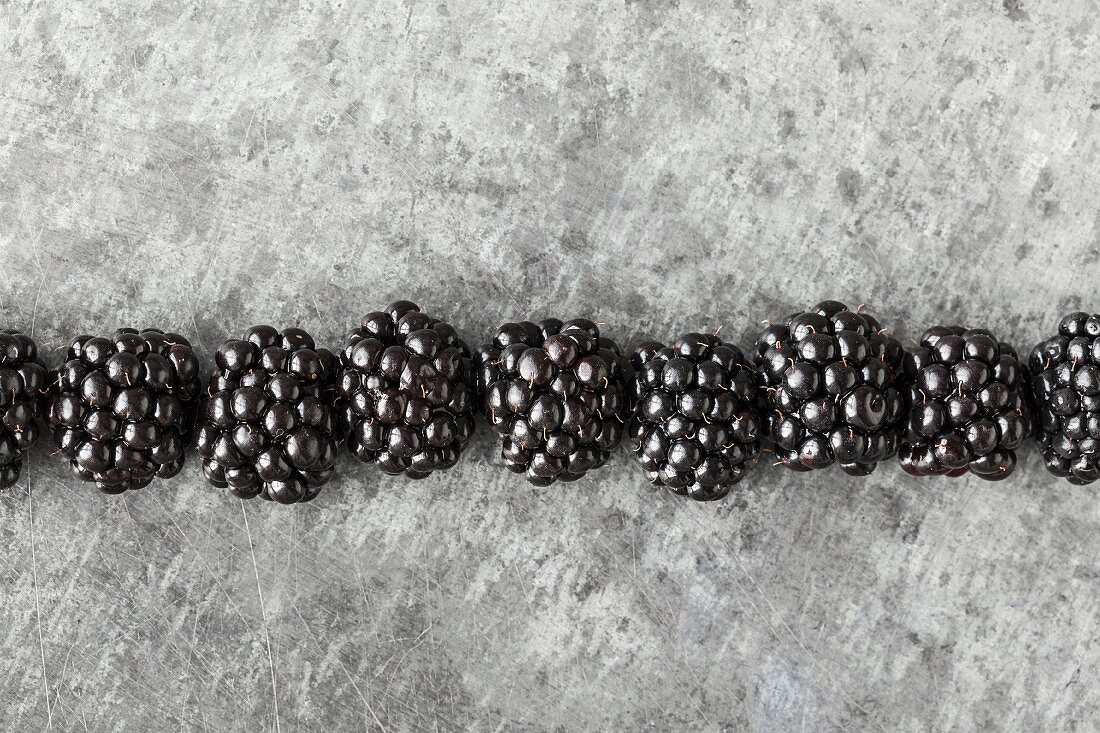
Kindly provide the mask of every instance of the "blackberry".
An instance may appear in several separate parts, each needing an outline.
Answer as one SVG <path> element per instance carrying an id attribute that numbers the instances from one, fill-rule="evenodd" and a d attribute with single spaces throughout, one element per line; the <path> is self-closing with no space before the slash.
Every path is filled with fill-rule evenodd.
<path id="1" fill-rule="evenodd" d="M 192 433 L 200 389 L 198 361 L 186 337 L 153 329 L 118 329 L 111 338 L 79 336 L 68 347 L 65 363 L 51 373 L 46 414 L 58 452 L 68 460 L 75 475 L 83 481 L 94 482 L 101 491 L 112 495 L 148 486 L 156 477 L 169 478 L 178 474 L 184 464 L 185 450 Z"/>
<path id="2" fill-rule="evenodd" d="M 40 412 L 40 396 L 47 382 L 47 371 L 39 360 L 37 345 L 33 339 L 16 331 L 0 331 L 0 491 L 9 488 L 15 484 L 20 475 L 23 454 L 27 452 L 38 437 L 37 419 Z"/>
<path id="3" fill-rule="evenodd" d="M 655 342 L 644 343 L 632 352 L 631 396 L 634 406 L 629 426 L 632 452 L 651 483 L 700 501 L 716 500 L 726 496 L 760 450 L 758 401 L 755 369 L 739 349 L 712 335 L 691 333 L 681 336 L 671 347 Z"/>
<path id="4" fill-rule="evenodd" d="M 758 340 L 756 359 L 765 395 L 763 412 L 767 431 L 779 461 L 793 470 L 805 471 L 824 468 L 836 462 L 850 475 L 867 476 L 879 462 L 897 454 L 900 421 L 905 413 L 905 398 L 898 380 L 903 374 L 903 350 L 898 340 L 886 333 L 877 320 L 865 313 L 850 311 L 842 302 L 824 301 L 810 310 L 793 315 L 780 325 L 769 325 Z"/>
<path id="5" fill-rule="evenodd" d="M 260 497 L 285 504 L 312 500 L 333 474 L 336 450 L 335 422 L 332 407 L 337 366 L 336 357 L 329 351 L 317 348 L 311 335 L 296 327 L 279 331 L 269 326 L 256 326 L 248 330 L 241 340 L 227 340 L 216 354 L 217 369 L 211 376 L 196 441 L 206 479 L 218 488 L 228 488 L 238 498 Z"/>
<path id="6" fill-rule="evenodd" d="M 362 462 L 375 464 L 384 473 L 418 479 L 455 466 L 474 429 L 474 377 L 470 351 L 451 325 L 424 314 L 414 302 L 397 301 L 382 311 L 364 315 L 361 326 L 348 333 L 340 359 L 337 404 L 338 423 L 352 453 Z"/>
<path id="7" fill-rule="evenodd" d="M 1036 346 L 1030 354 L 1029 364 L 1032 375 L 1032 388 L 1036 409 L 1037 434 L 1041 452 L 1048 470 L 1074 484 L 1088 484 L 1100 478 L 1100 315 L 1077 312 L 1065 316 L 1060 322 L 1057 334 Z"/>
<path id="8" fill-rule="evenodd" d="M 615 341 L 600 336 L 599 328 L 591 320 L 579 319 L 564 322 L 552 318 L 536 324 L 531 322 L 509 323 L 501 327 L 492 342 L 484 345 L 474 354 L 483 412 L 503 439 L 501 454 L 509 471 L 526 474 L 528 481 L 537 486 L 580 479 L 590 470 L 604 465 L 622 438 L 627 413 L 625 362 Z"/>
<path id="9" fill-rule="evenodd" d="M 1027 391 L 1028 379 L 1014 349 L 987 330 L 937 326 L 924 331 L 918 347 L 908 350 L 905 356 L 906 381 L 910 386 L 910 410 L 900 452 L 900 463 L 906 472 L 916 476 L 946 475 L 959 476 L 970 471 L 986 480 L 1000 480 L 1010 476 L 1016 465 L 1016 449 L 1025 441 L 1031 430 Z"/>

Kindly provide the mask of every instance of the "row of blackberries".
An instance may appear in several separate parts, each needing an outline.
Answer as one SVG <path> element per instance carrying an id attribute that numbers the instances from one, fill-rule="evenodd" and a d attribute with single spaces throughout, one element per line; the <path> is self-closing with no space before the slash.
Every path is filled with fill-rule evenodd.
<path id="1" fill-rule="evenodd" d="M 244 498 L 259 496 L 286 504 L 311 500 L 333 475 L 337 446 L 344 441 L 357 458 L 388 473 L 420 478 L 455 465 L 475 428 L 474 414 L 481 411 L 499 433 L 504 464 L 537 486 L 575 480 L 605 463 L 626 433 L 635 457 L 651 483 L 702 501 L 726 496 L 765 446 L 787 467 L 806 472 L 836 463 L 850 475 L 869 475 L 878 463 L 898 455 L 905 471 L 918 476 L 975 474 L 994 481 L 1012 474 L 1018 446 L 1034 434 L 1050 471 L 1080 485 L 1100 478 L 1100 316 L 1074 312 L 1062 320 L 1056 335 L 1035 347 L 1025 366 L 1013 348 L 982 328 L 932 327 L 908 351 L 871 316 L 830 300 L 764 329 L 751 356 L 711 334 L 687 333 L 671 344 L 644 342 L 628 357 L 588 319 L 508 323 L 482 348 L 471 351 L 451 326 L 402 301 L 364 317 L 337 355 L 319 347 L 302 329 L 258 326 L 221 346 L 205 390 L 197 358 L 185 337 L 156 330 L 119 329 L 111 338 L 80 336 L 68 347 L 64 363 L 47 373 L 32 339 L 16 332 L 0 332 L 0 489 L 13 485 L 43 415 L 56 447 L 78 477 L 111 494 L 138 488 L 181 471 L 189 444 L 198 451 L 207 481 Z"/>

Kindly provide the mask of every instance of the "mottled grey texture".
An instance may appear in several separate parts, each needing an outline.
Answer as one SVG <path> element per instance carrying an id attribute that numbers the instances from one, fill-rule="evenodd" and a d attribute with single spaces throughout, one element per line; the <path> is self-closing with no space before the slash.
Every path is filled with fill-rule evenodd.
<path id="1" fill-rule="evenodd" d="M 709 328 L 746 343 L 762 321 L 827 296 L 867 303 L 900 334 L 911 337 L 936 320 L 992 326 L 1026 350 L 1069 308 L 1100 308 L 1098 19 L 1092 4 L 1015 1 L 947 4 L 634 1 L 277 3 L 230 0 L 190 3 L 5 3 L 0 26 L 0 325 L 28 330 L 52 349 L 77 333 L 153 324 L 192 335 L 207 365 L 218 342 L 256 322 L 302 326 L 333 344 L 361 313 L 405 296 L 452 320 L 474 341 L 516 316 L 591 315 L 624 343 Z M 117 499 L 77 486 L 42 444 L 20 484 L 1 499 L 0 728 L 7 730 L 479 730 L 702 729 L 711 731 L 1093 729 L 1100 698 L 1100 516 L 1093 491 L 1049 478 L 1031 450 L 1012 482 L 914 481 L 889 464 L 867 480 L 789 474 L 763 461 L 739 493 L 714 507 L 650 491 L 624 452 L 597 477 L 566 487 L 533 491 L 499 466 L 485 425 L 458 470 L 420 483 L 393 480 L 342 459 L 340 478 L 312 505 L 288 508 L 235 500 L 203 483 L 193 462 L 178 479 Z"/>

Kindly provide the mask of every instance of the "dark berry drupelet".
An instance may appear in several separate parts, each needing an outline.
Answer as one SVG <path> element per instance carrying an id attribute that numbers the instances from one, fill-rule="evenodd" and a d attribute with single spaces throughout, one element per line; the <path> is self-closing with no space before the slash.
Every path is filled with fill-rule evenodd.
<path id="1" fill-rule="evenodd" d="M 492 342 L 482 346 L 475 355 L 479 393 L 484 413 L 503 438 L 501 452 L 509 471 L 526 474 L 528 481 L 537 486 L 579 479 L 591 469 L 604 465 L 622 437 L 627 417 L 625 361 L 616 343 L 601 335 L 596 324 L 584 318 L 565 322 L 550 318 L 537 324 L 529 322 L 509 323 L 501 327 Z"/>
<path id="2" fill-rule="evenodd" d="M 189 342 L 182 335 L 155 330 L 118 329 L 111 338 L 80 336 L 69 345 L 64 365 L 51 372 L 46 415 L 58 451 L 68 460 L 75 475 L 111 495 L 148 486 L 156 477 L 169 478 L 180 472 L 192 433 L 201 388 L 198 361 Z"/>
<path id="3" fill-rule="evenodd" d="M 470 351 L 451 325 L 425 315 L 414 303 L 399 300 L 383 311 L 366 314 L 359 327 L 349 333 L 339 359 L 341 367 L 338 382 L 337 419 L 352 453 L 362 462 L 372 463 L 385 473 L 423 479 L 433 471 L 454 467 L 474 430 L 475 380 Z"/>
<path id="4" fill-rule="evenodd" d="M 302 329 L 290 328 L 281 332 L 267 325 L 249 329 L 241 340 L 226 341 L 216 354 L 217 369 L 211 376 L 196 438 L 196 447 L 203 460 L 203 473 L 211 484 L 226 489 L 241 498 L 261 497 L 284 504 L 310 501 L 333 475 L 336 450 L 335 420 L 332 406 L 338 363 L 332 352 L 317 348 L 312 337 Z"/>
<path id="5" fill-rule="evenodd" d="M 767 326 L 757 343 L 756 360 L 765 394 L 762 415 L 779 461 L 791 469 L 803 471 L 824 468 L 836 462 L 850 475 L 869 475 L 879 462 L 896 455 L 901 421 L 906 412 L 903 388 L 903 349 L 897 340 L 885 332 L 877 320 L 866 313 L 851 311 L 841 302 L 824 301 L 808 311 L 795 314 L 781 324 Z"/>
<path id="6" fill-rule="evenodd" d="M 755 369 L 746 359 L 741 350 L 712 335 L 691 333 L 682 336 L 671 346 L 653 342 L 643 344 L 633 351 L 630 359 L 634 372 L 630 383 L 633 408 L 629 428 L 632 451 L 651 483 L 700 501 L 716 500 L 726 496 L 760 450 L 758 401 Z"/>
<path id="7" fill-rule="evenodd" d="M 910 410 L 900 452 L 900 462 L 905 471 L 916 476 L 948 475 L 959 476 L 970 471 L 986 480 L 1000 480 L 1010 476 L 1016 465 L 1016 450 L 1029 436 L 1031 429 L 1027 374 L 1012 347 L 1000 341 L 988 330 L 938 326 L 925 331 L 918 346 L 907 351 L 905 358 L 906 383 L 910 386 Z"/>
<path id="8" fill-rule="evenodd" d="M 27 452 L 38 437 L 39 430 L 37 422 L 40 412 L 41 395 L 47 383 L 47 371 L 39 360 L 37 346 L 33 339 L 16 331 L 0 331 L 0 491 L 16 484 L 21 471 L 23 454 Z"/>
<path id="9" fill-rule="evenodd" d="M 1044 460 L 1049 471 L 1076 484 L 1088 484 L 1100 478 L 1100 315 L 1077 312 L 1065 316 L 1060 322 L 1057 334 L 1036 346 L 1030 356 L 1029 365 L 1032 376 L 1032 391 L 1036 408 L 1037 435 Z"/>

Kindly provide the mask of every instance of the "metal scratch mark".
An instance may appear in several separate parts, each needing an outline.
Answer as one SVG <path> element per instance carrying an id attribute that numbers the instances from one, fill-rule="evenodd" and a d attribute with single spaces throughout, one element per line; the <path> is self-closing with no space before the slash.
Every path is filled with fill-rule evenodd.
<path id="1" fill-rule="evenodd" d="M 28 488 L 27 490 L 32 574 L 34 592 L 36 621 L 41 662 L 43 689 L 47 715 L 47 730 L 52 730 L 52 710 L 46 669 L 45 650 L 42 629 L 40 599 L 36 560 L 34 528 L 33 497 L 32 466 L 32 460 L 29 455 L 26 460 L 26 465 Z"/>
<path id="2" fill-rule="evenodd" d="M 355 680 L 350 673 L 338 654 L 334 654 L 333 657 L 338 665 L 347 677 L 350 683 L 364 705 L 377 726 L 383 733 L 387 733 L 387 729 L 378 716 Z M 312 638 L 319 650 L 324 648 L 296 605 L 295 606 L 295 612 L 298 616 L 301 622 L 303 627 Z"/>
<path id="3" fill-rule="evenodd" d="M 281 733 L 278 702 L 277 681 L 275 667 L 271 647 L 270 633 L 258 571 L 258 564 L 256 559 L 253 539 L 250 530 L 244 501 L 240 499 L 240 504 L 246 532 L 248 539 L 251 557 L 253 564 L 263 628 L 271 678 L 273 698 L 276 732 Z"/>

